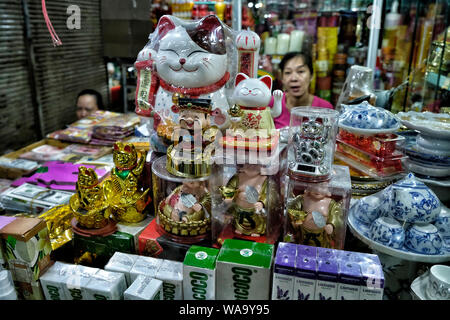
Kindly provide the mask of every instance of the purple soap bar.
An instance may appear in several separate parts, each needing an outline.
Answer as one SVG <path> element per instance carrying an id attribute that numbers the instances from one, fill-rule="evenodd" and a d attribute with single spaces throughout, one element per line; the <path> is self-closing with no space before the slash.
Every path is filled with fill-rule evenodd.
<path id="1" fill-rule="evenodd" d="M 295 275 L 298 277 L 306 278 L 311 279 L 316 279 L 317 277 L 317 261 L 315 258 L 311 257 L 303 256 L 298 256 L 297 254 L 296 262 L 296 266 Z"/>
<path id="2" fill-rule="evenodd" d="M 354 259 L 355 252 L 348 251 L 342 250 L 337 250 L 336 255 L 337 260 L 341 261 L 354 261 L 351 259 Z"/>
<path id="3" fill-rule="evenodd" d="M 360 267 L 358 263 L 352 263 L 348 261 L 344 261 L 340 260 L 338 264 L 339 270 L 339 282 L 354 285 L 360 285 L 361 283 L 361 272 Z"/>
<path id="4" fill-rule="evenodd" d="M 319 280 L 321 280 L 333 282 L 337 282 L 338 280 L 338 265 L 336 260 L 320 260 L 319 258 L 317 265 L 317 276 Z"/>
<path id="5" fill-rule="evenodd" d="M 335 249 L 318 247 L 317 250 L 317 259 L 320 260 L 335 260 L 338 250 Z"/>
<path id="6" fill-rule="evenodd" d="M 317 256 L 317 247 L 308 246 L 304 245 L 297 245 L 297 255 L 302 256 L 306 256 L 316 258 Z"/>
<path id="7" fill-rule="evenodd" d="M 296 245 L 289 243 L 280 243 L 278 246 L 275 259 L 274 268 L 274 272 L 277 273 L 289 275 L 293 275 L 294 274 L 296 255 Z"/>

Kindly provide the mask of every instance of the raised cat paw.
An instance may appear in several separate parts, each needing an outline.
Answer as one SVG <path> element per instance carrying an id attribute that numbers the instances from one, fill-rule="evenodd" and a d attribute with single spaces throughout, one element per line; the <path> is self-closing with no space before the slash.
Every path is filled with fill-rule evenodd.
<path id="1" fill-rule="evenodd" d="M 273 93 L 274 100 L 276 101 L 280 101 L 282 99 L 283 93 L 281 90 L 275 90 Z"/>

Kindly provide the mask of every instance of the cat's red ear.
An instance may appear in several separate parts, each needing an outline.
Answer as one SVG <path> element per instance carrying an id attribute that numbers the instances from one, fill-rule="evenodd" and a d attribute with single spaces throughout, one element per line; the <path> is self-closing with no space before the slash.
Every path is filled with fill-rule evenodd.
<path id="1" fill-rule="evenodd" d="M 226 54 L 225 36 L 224 29 L 220 21 L 216 15 L 210 15 L 203 18 L 199 21 L 194 24 L 189 25 L 185 26 L 187 32 L 192 40 L 199 46 L 209 52 L 215 54 Z"/>
<path id="2" fill-rule="evenodd" d="M 235 81 L 235 86 L 236 86 L 242 81 L 249 78 L 246 74 L 242 73 L 238 73 L 236 76 Z"/>
<path id="3" fill-rule="evenodd" d="M 124 150 L 127 152 L 131 152 L 132 151 L 132 147 L 129 145 L 125 145 Z"/>
<path id="4" fill-rule="evenodd" d="M 163 38 L 169 31 L 175 28 L 175 24 L 173 22 L 168 16 L 165 15 L 161 17 L 157 25 L 159 38 Z"/>
<path id="5" fill-rule="evenodd" d="M 272 87 L 272 78 L 270 76 L 266 75 L 267 76 L 264 76 L 258 79 L 262 82 L 269 88 L 270 91 Z"/>
<path id="6" fill-rule="evenodd" d="M 153 50 L 158 51 L 159 49 L 159 45 L 162 38 L 164 38 L 167 33 L 171 30 L 175 28 L 175 25 L 169 16 L 165 15 L 160 18 L 156 28 L 157 32 L 156 36 L 153 40 L 154 45 Z"/>
<path id="7" fill-rule="evenodd" d="M 119 149 L 119 147 L 117 143 L 116 144 L 115 142 L 113 147 L 115 151 L 118 151 Z"/>

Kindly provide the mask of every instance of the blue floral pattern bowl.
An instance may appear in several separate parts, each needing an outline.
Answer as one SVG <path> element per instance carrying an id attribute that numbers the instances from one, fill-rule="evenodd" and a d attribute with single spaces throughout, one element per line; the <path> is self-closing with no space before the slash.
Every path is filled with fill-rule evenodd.
<path id="1" fill-rule="evenodd" d="M 384 189 L 367 197 L 352 200 L 348 216 L 348 223 L 350 230 L 354 233 L 356 237 L 376 250 L 402 259 L 432 263 L 446 261 L 450 261 L 450 209 L 438 202 L 439 212 L 432 223 L 412 222 L 401 220 L 395 218 L 391 209 L 394 197 L 393 184 Z M 399 230 L 394 232 L 378 225 L 381 220 L 397 227 L 400 225 L 403 230 Z M 440 236 L 430 235 L 430 232 L 424 233 L 415 232 L 421 230 L 424 226 Z M 371 210 L 374 212 L 368 212 L 365 210 Z M 380 200 L 373 200 L 377 198 Z"/>
<path id="2" fill-rule="evenodd" d="M 342 111 L 339 117 L 339 127 L 351 132 L 362 134 L 373 134 L 393 132 L 400 128 L 400 120 L 393 114 L 386 110 L 372 106 L 366 101 L 365 101 L 358 105 L 342 105 Z"/>
<path id="3" fill-rule="evenodd" d="M 402 225 L 396 220 L 392 218 L 388 217 L 380 217 L 375 220 L 372 224 L 370 228 L 370 235 L 371 239 L 380 243 L 387 246 L 392 247 L 397 249 L 402 248 L 405 240 L 405 233 Z"/>
<path id="4" fill-rule="evenodd" d="M 405 246 L 412 251 L 419 253 L 432 255 L 439 254 L 441 250 L 443 244 L 442 239 L 437 229 L 434 225 L 430 224 L 415 224 L 406 230 L 405 237 Z"/>

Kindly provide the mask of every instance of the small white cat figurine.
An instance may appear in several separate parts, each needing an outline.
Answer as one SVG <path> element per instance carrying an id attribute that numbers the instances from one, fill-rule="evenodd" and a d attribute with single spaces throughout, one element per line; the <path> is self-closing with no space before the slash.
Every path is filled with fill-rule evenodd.
<path id="1" fill-rule="evenodd" d="M 281 90 L 275 90 L 273 94 L 274 98 L 274 103 L 273 108 L 269 108 L 268 105 L 271 99 L 272 78 L 268 75 L 258 78 L 249 78 L 245 73 L 240 73 L 236 75 L 235 84 L 235 89 L 232 96 L 232 101 L 241 109 L 241 128 L 246 129 L 266 129 L 270 130 L 275 129 L 273 118 L 278 117 L 281 113 L 281 102 L 283 94 Z"/>

